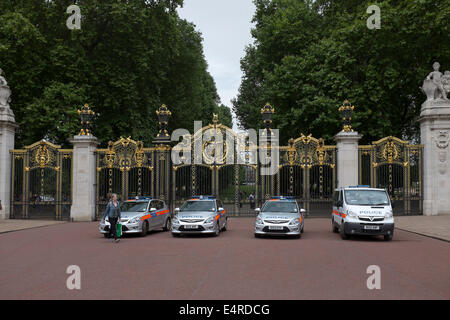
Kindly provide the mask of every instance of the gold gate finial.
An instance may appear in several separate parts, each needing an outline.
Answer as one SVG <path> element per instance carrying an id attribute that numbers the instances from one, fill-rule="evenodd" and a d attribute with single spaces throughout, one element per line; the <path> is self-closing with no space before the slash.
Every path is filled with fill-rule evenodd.
<path id="1" fill-rule="evenodd" d="M 219 120 L 218 118 L 218 114 L 213 113 L 213 121 L 212 121 L 214 125 L 217 125 Z"/>
<path id="2" fill-rule="evenodd" d="M 353 132 L 352 125 L 351 126 L 352 114 L 353 112 L 355 107 L 351 105 L 351 103 L 346 99 L 343 104 L 339 109 L 340 114 L 341 113 L 343 124 L 343 132 Z"/>
<path id="3" fill-rule="evenodd" d="M 86 104 L 80 109 L 78 109 L 78 114 L 80 115 L 81 121 L 81 125 L 82 127 L 79 133 L 79 135 L 85 136 L 83 135 L 91 136 L 92 134 L 92 123 L 95 115 L 94 111 L 91 110 L 88 104 Z"/>

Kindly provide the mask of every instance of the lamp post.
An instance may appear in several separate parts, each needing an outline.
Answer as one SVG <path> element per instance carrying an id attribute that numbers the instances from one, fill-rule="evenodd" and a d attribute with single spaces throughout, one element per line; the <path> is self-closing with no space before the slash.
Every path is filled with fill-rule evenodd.
<path id="1" fill-rule="evenodd" d="M 78 110 L 78 114 L 80 115 L 81 121 L 81 127 L 82 127 L 79 133 L 79 135 L 83 136 L 88 135 L 86 136 L 91 136 L 92 134 L 92 123 L 95 115 L 94 111 L 91 110 L 88 104 L 85 104 L 82 108 Z"/>

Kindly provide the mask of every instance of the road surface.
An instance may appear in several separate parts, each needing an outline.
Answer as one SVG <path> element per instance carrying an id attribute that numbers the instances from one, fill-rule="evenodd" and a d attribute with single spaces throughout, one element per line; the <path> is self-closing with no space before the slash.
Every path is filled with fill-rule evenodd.
<path id="1" fill-rule="evenodd" d="M 450 299 L 450 243 L 398 230 L 392 242 L 386 242 L 379 238 L 355 238 L 345 241 L 332 232 L 329 219 L 306 219 L 305 232 L 301 239 L 255 239 L 252 232 L 253 218 L 234 218 L 229 221 L 229 230 L 216 237 L 192 236 L 174 239 L 168 232 L 154 232 L 143 238 L 135 236 L 126 237 L 119 243 L 112 243 L 98 233 L 98 223 L 71 223 L 0 234 L 0 299 L 284 299 Z M 69 276 L 66 272 L 69 265 L 78 265 L 81 270 L 81 290 L 67 290 L 66 281 Z M 369 276 L 366 272 L 369 265 L 378 265 L 381 270 L 381 290 L 369 290 L 366 283 Z"/>

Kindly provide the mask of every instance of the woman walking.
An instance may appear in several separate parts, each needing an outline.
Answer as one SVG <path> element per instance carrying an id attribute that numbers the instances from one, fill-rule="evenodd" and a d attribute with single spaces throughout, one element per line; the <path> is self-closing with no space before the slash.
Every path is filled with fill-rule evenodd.
<path id="1" fill-rule="evenodd" d="M 110 227 L 108 237 L 111 239 L 114 235 L 114 240 L 115 242 L 119 242 L 121 240 L 117 238 L 117 223 L 121 218 L 120 205 L 117 199 L 117 195 L 113 194 L 108 204 L 107 205 L 105 213 L 103 218 L 105 220 L 107 216 L 110 224 Z"/>

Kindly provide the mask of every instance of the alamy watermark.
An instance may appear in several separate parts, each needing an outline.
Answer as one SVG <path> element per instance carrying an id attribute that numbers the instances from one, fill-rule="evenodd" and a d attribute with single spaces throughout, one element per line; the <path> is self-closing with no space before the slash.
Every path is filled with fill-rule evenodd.
<path id="1" fill-rule="evenodd" d="M 80 30 L 81 28 L 81 11 L 78 5 L 71 5 L 67 8 L 66 13 L 70 15 L 66 21 L 66 25 L 69 30 Z"/>
<path id="2" fill-rule="evenodd" d="M 252 129 L 237 134 L 231 130 L 222 131 L 212 126 L 206 130 L 202 130 L 202 121 L 195 121 L 194 126 L 195 135 L 191 135 L 187 129 L 178 129 L 174 130 L 171 136 L 171 141 L 179 142 L 172 150 L 171 155 L 172 161 L 175 166 L 196 164 L 217 165 L 226 165 L 241 164 L 256 165 L 259 160 L 260 175 L 273 175 L 278 172 L 279 164 L 279 132 L 277 129 L 265 130 L 259 130 L 259 148 L 258 145 L 258 134 L 256 130 Z"/>
<path id="3" fill-rule="evenodd" d="M 372 5 L 368 7 L 366 13 L 371 14 L 367 20 L 367 28 L 371 30 L 377 29 L 381 29 L 381 10 L 379 6 L 375 5 Z"/>
<path id="4" fill-rule="evenodd" d="M 66 281 L 66 285 L 67 289 L 72 290 L 81 290 L 81 270 L 79 266 L 75 265 L 69 265 L 66 270 L 66 274 L 70 274 Z"/>
<path id="5" fill-rule="evenodd" d="M 381 270 L 379 266 L 375 265 L 371 265 L 367 267 L 366 273 L 371 275 L 367 279 L 366 283 L 367 287 L 370 291 L 375 289 L 380 290 L 381 288 Z"/>

